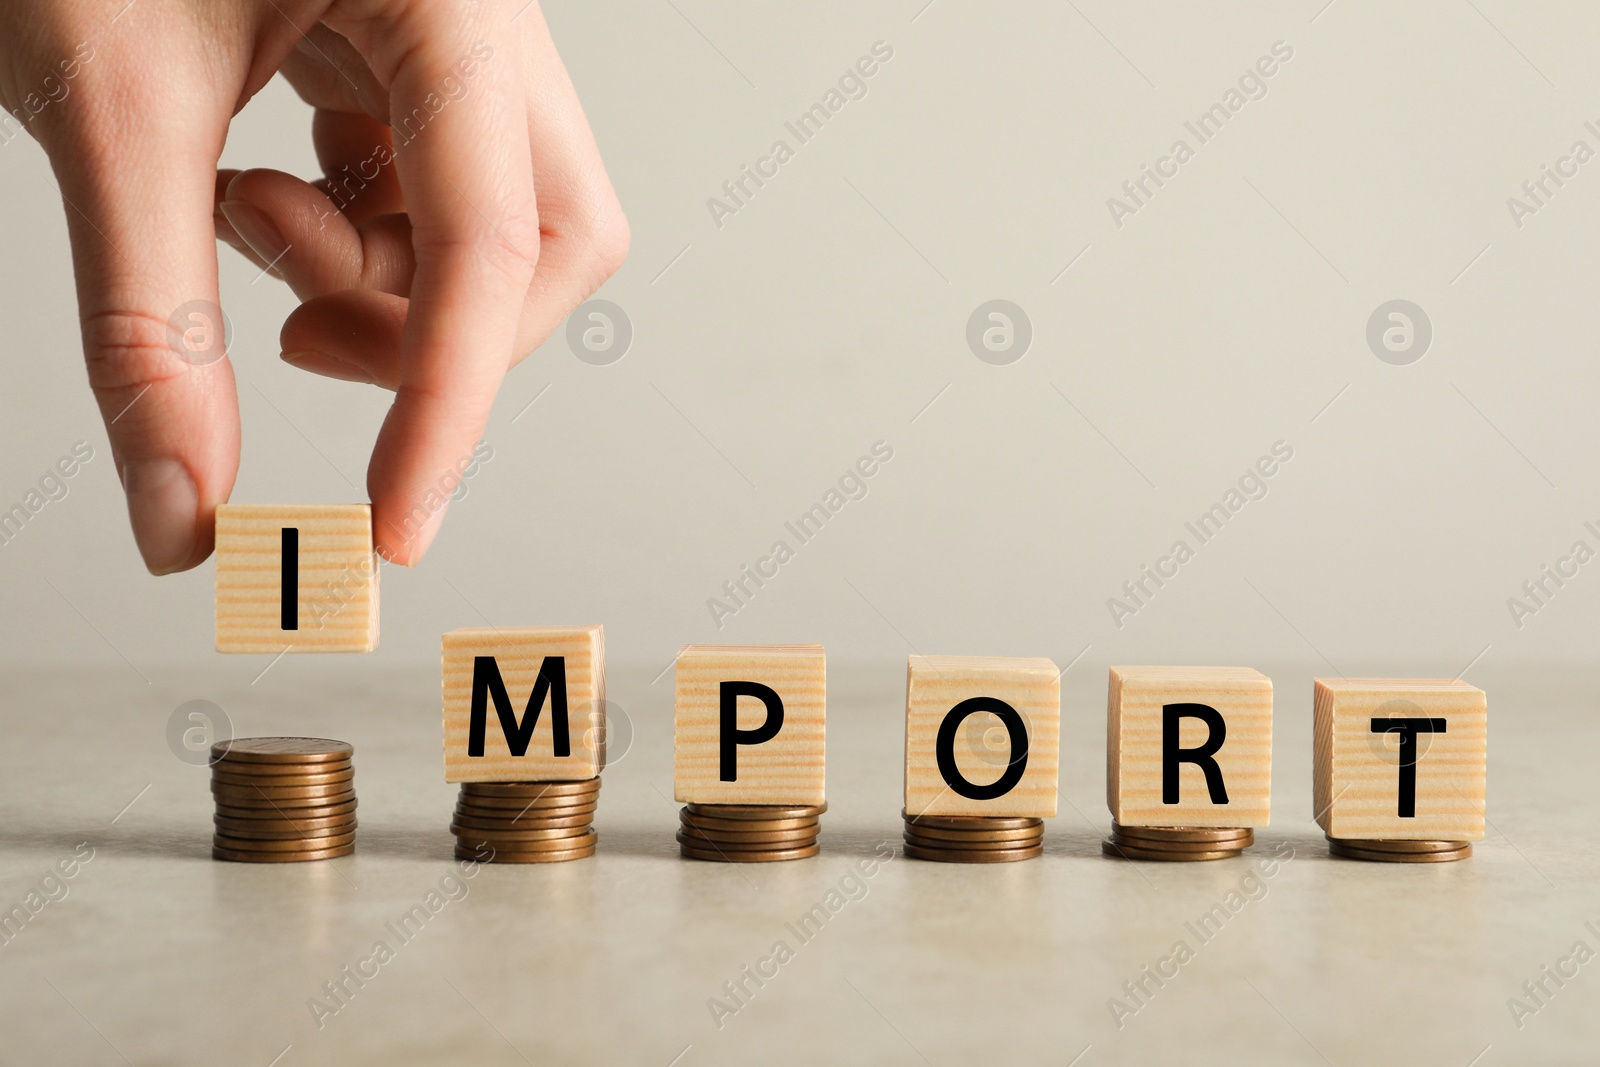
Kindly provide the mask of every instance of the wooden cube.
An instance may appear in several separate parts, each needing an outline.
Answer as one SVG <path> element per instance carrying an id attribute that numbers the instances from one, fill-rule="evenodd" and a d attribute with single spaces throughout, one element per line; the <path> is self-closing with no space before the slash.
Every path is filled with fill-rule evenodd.
<path id="1" fill-rule="evenodd" d="M 1318 679 L 1314 687 L 1314 818 L 1331 838 L 1362 840 L 1480 840 L 1484 839 L 1487 759 L 1486 694 L 1462 681 L 1438 679 Z"/>
<path id="2" fill-rule="evenodd" d="M 1270 818 L 1272 680 L 1248 667 L 1111 667 L 1108 698 L 1107 797 L 1111 813 L 1119 824 L 1132 827 L 1266 827 Z"/>
<path id="3" fill-rule="evenodd" d="M 378 646 L 378 562 L 373 545 L 370 505 L 221 505 L 217 507 L 215 529 L 216 581 L 215 648 L 224 653 L 371 652 Z"/>
<path id="4" fill-rule="evenodd" d="M 724 646 L 690 645 L 680 650 L 676 662 L 675 705 L 675 797 L 680 802 L 724 804 L 818 805 L 825 800 L 825 654 L 821 645 Z"/>
<path id="5" fill-rule="evenodd" d="M 913 655 L 908 658 L 905 767 L 905 811 L 912 815 L 1052 817 L 1056 814 L 1060 723 L 1060 671 L 1050 659 Z"/>
<path id="6" fill-rule="evenodd" d="M 448 632 L 442 637 L 444 762 L 446 782 L 494 782 L 583 780 L 597 776 L 605 769 L 605 689 L 603 628 L 598 625 L 565 627 L 466 628 Z"/>

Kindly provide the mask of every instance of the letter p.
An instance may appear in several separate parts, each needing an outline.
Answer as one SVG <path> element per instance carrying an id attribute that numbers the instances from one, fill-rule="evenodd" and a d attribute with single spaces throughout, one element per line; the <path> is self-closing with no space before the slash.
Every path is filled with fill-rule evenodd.
<path id="1" fill-rule="evenodd" d="M 778 734 L 783 724 L 784 712 L 782 701 L 778 693 L 767 685 L 751 681 L 721 681 L 720 686 L 720 780 L 724 782 L 737 782 L 737 750 L 739 745 L 756 745 L 770 740 Z M 750 730 L 738 729 L 738 700 L 741 696 L 759 699 L 766 707 L 766 718 L 760 726 Z"/>

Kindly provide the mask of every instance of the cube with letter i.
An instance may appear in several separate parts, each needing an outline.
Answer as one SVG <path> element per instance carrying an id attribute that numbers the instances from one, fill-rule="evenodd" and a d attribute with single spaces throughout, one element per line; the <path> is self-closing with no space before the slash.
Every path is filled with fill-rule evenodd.
<path id="1" fill-rule="evenodd" d="M 605 698 L 604 643 L 601 625 L 566 627 L 467 628 L 442 635 L 444 759 L 447 782 L 583 781 L 598 776 L 605 767 Z"/>
<path id="2" fill-rule="evenodd" d="M 376 649 L 378 638 L 378 561 L 374 551 L 370 505 L 223 505 L 217 507 L 215 531 L 216 579 L 215 602 L 216 649 L 225 653 L 366 652 Z"/>
<path id="3" fill-rule="evenodd" d="M 821 805 L 825 798 L 825 654 L 821 645 L 722 646 L 692 645 L 681 648 L 676 661 L 675 702 L 675 794 L 677 801 L 700 804 L 777 805 Z"/>
<path id="4" fill-rule="evenodd" d="M 1247 667 L 1112 667 L 1108 694 L 1107 799 L 1112 815 L 1120 825 L 1134 827 L 1265 827 L 1269 823 L 1273 692 L 1271 679 Z"/>
<path id="5" fill-rule="evenodd" d="M 904 804 L 907 815 L 1026 817 L 1052 817 L 1056 814 L 1060 717 L 1060 672 L 1050 659 L 913 655 L 908 657 Z"/>
<path id="6" fill-rule="evenodd" d="M 1316 679 L 1314 687 L 1314 816 L 1329 838 L 1348 840 L 1476 841 L 1484 838 L 1487 758 L 1486 695 L 1482 690 L 1454 679 Z"/>

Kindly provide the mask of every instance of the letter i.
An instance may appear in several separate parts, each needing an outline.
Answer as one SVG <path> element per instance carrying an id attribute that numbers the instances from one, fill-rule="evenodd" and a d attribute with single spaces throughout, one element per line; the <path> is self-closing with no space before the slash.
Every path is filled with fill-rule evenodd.
<path id="1" fill-rule="evenodd" d="M 288 631 L 298 630 L 298 576 L 299 528 L 282 528 L 281 601 L 281 629 Z"/>

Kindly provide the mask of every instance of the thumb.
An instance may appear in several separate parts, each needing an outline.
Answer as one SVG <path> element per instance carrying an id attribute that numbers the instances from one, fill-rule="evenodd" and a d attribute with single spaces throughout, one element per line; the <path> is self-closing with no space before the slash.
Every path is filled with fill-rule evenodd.
<path id="1" fill-rule="evenodd" d="M 192 101 L 170 100 L 162 89 L 123 84 L 95 87 L 112 106 L 79 110 L 43 138 L 59 183 L 69 225 L 88 378 L 105 421 L 138 548 L 152 573 L 163 574 L 194 567 L 211 552 L 215 508 L 231 491 L 239 456 L 239 419 L 233 372 L 226 350 L 226 325 L 219 305 L 214 222 L 215 166 L 226 130 L 226 115 L 197 115 Z"/>

